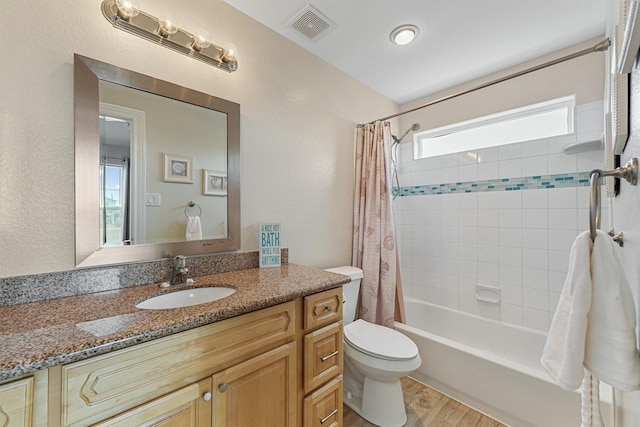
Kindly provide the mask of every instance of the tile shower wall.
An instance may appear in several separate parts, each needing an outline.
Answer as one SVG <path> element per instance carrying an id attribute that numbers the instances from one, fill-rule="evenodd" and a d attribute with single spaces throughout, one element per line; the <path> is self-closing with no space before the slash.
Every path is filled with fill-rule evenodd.
<path id="1" fill-rule="evenodd" d="M 401 194 L 394 202 L 394 210 L 399 239 L 401 269 L 405 295 L 510 323 L 547 331 L 566 276 L 571 245 L 578 232 L 588 228 L 589 170 L 603 167 L 603 155 L 600 150 L 567 155 L 562 148 L 571 143 L 600 139 L 603 130 L 603 103 L 595 102 L 576 107 L 576 134 L 417 160 L 412 160 L 412 143 L 399 146 L 398 173 Z M 498 304 L 479 301 L 475 297 L 477 283 L 501 288 L 501 300 Z M 603 203 L 603 219 L 608 217 L 607 203 Z"/>

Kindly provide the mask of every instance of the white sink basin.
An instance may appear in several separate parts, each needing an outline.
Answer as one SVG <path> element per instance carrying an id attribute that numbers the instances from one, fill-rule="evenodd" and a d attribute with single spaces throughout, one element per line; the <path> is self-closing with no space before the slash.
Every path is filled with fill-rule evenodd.
<path id="1" fill-rule="evenodd" d="M 195 288 L 172 292 L 156 296 L 143 301 L 137 304 L 135 308 L 152 310 L 167 309 L 186 307 L 201 304 L 221 299 L 231 295 L 235 293 L 236 289 L 227 287 L 204 287 L 200 288 Z"/>

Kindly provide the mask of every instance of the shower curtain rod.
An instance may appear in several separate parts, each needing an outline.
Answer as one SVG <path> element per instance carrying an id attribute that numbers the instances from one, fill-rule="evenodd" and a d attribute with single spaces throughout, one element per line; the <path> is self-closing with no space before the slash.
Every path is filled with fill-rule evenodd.
<path id="1" fill-rule="evenodd" d="M 369 124 L 390 119 L 434 105 L 444 101 L 452 99 L 502 82 L 515 78 L 570 60 L 592 53 L 606 51 L 610 46 L 610 39 L 606 38 L 592 47 L 581 50 L 576 52 L 547 62 L 497 79 L 477 86 L 442 97 L 406 111 L 387 116 L 368 123 Z M 364 126 L 363 124 L 358 126 Z"/>

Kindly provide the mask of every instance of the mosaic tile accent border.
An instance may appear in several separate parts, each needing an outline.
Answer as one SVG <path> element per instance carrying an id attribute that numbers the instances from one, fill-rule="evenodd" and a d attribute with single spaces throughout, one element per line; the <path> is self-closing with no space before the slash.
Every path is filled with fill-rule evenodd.
<path id="1" fill-rule="evenodd" d="M 407 196 L 432 195 L 444 194 L 467 193 L 493 191 L 509 191 L 574 187 L 589 186 L 590 172 L 580 172 L 576 173 L 568 173 L 548 175 L 539 175 L 527 177 L 506 178 L 472 182 L 462 182 L 435 184 L 405 187 L 401 187 L 399 193 L 400 197 Z M 398 189 L 396 186 L 393 190 L 394 194 L 398 194 Z"/>

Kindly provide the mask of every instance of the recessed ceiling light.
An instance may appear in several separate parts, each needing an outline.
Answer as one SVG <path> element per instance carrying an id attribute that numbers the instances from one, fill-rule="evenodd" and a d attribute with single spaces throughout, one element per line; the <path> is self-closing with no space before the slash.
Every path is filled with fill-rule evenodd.
<path id="1" fill-rule="evenodd" d="M 419 32 L 418 26 L 410 25 L 403 25 L 398 27 L 392 31 L 389 37 L 391 41 L 395 44 L 400 45 L 404 45 L 408 44 L 414 40 L 418 36 Z"/>

